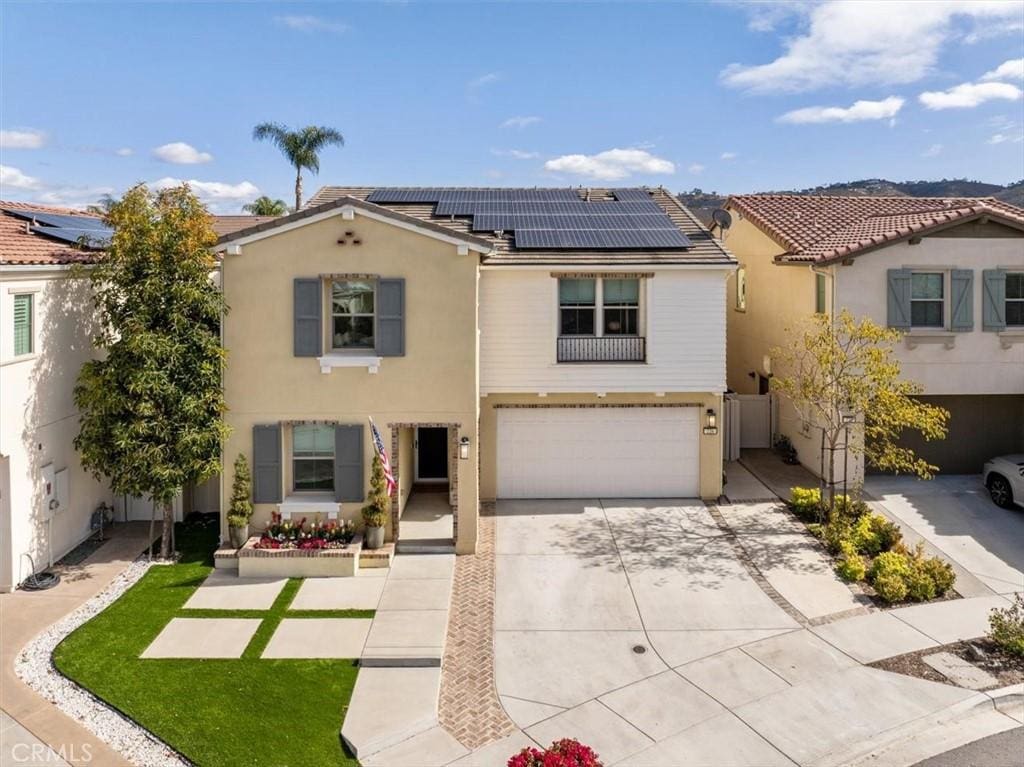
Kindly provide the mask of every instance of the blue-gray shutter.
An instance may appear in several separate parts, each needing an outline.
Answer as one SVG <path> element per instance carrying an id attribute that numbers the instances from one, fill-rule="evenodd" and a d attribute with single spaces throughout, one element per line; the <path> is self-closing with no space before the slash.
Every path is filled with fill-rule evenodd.
<path id="1" fill-rule="evenodd" d="M 321 282 L 319 278 L 295 278 L 294 286 L 294 357 L 321 357 L 323 332 L 322 321 L 322 308 L 323 302 Z"/>
<path id="2" fill-rule="evenodd" d="M 269 425 L 257 425 L 253 427 L 253 503 L 280 503 L 282 499 L 282 472 L 281 467 L 282 455 L 280 423 Z"/>
<path id="3" fill-rule="evenodd" d="M 364 498 L 364 463 L 363 442 L 364 426 L 360 425 L 335 425 L 335 446 L 334 469 L 335 501 L 361 502 Z"/>
<path id="4" fill-rule="evenodd" d="M 912 271 L 905 269 L 888 269 L 887 274 L 887 321 L 888 327 L 904 330 L 909 330 L 911 326 L 911 283 Z"/>
<path id="5" fill-rule="evenodd" d="M 951 330 L 955 332 L 969 332 L 973 330 L 973 270 L 951 270 Z"/>
<path id="6" fill-rule="evenodd" d="M 380 356 L 404 356 L 405 352 L 405 280 L 400 278 L 381 278 L 377 282 L 376 308 L 377 321 L 376 336 L 376 353 Z"/>
<path id="7" fill-rule="evenodd" d="M 1000 332 L 1006 330 L 1006 271 L 1002 269 L 983 270 L 982 296 L 983 300 L 983 331 Z"/>

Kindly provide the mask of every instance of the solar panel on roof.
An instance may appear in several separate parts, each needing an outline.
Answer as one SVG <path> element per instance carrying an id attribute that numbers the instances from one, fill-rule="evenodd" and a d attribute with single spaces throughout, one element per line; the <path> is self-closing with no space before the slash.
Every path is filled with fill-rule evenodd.
<path id="1" fill-rule="evenodd" d="M 608 201 L 586 202 L 581 200 L 544 202 L 516 201 L 440 201 L 435 209 L 435 216 L 464 216 L 486 214 L 527 215 L 581 215 L 596 214 L 607 215 L 652 214 L 665 215 L 661 207 L 651 199 L 646 202 L 618 202 Z"/>
<path id="2" fill-rule="evenodd" d="M 507 214 L 476 214 L 473 218 L 472 230 L 480 232 L 507 230 L 543 229 L 564 230 L 618 230 L 631 229 L 674 230 L 677 226 L 663 213 L 656 214 L 590 215 L 571 215 Z"/>
<path id="3" fill-rule="evenodd" d="M 647 189 L 633 188 L 626 189 L 615 189 L 611 191 L 617 201 L 644 201 L 651 200 L 650 194 Z"/>
<path id="4" fill-rule="evenodd" d="M 40 224 L 55 227 L 65 227 L 81 229 L 109 230 L 107 226 L 101 219 L 87 216 L 75 216 L 63 214 L 56 214 L 51 212 L 26 209 L 16 209 L 4 208 L 5 212 L 23 219 L 35 221 Z"/>
<path id="5" fill-rule="evenodd" d="M 66 242 L 76 244 L 83 244 L 90 247 L 102 247 L 109 243 L 113 231 L 109 229 L 79 228 L 48 226 L 32 226 L 30 231 Z"/>
<path id="6" fill-rule="evenodd" d="M 515 244 L 518 249 L 639 249 L 684 248 L 692 246 L 690 241 L 680 230 L 621 230 L 617 231 L 585 230 L 570 231 L 560 230 L 535 230 L 528 229 L 515 232 Z"/>

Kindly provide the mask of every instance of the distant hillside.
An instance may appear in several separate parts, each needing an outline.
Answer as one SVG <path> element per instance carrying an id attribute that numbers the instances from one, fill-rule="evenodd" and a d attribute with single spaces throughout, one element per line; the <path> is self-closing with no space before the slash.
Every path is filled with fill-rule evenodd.
<path id="1" fill-rule="evenodd" d="M 939 181 L 913 181 L 895 182 L 883 179 L 866 179 L 852 182 L 837 183 L 799 190 L 771 190 L 763 193 L 814 195 L 859 196 L 957 197 L 995 197 L 1008 203 L 1024 207 L 1024 180 L 1005 186 L 964 179 L 943 179 Z M 710 221 L 711 212 L 724 204 L 728 196 L 714 191 L 708 192 L 696 188 L 678 195 L 679 199 L 705 222 Z"/>

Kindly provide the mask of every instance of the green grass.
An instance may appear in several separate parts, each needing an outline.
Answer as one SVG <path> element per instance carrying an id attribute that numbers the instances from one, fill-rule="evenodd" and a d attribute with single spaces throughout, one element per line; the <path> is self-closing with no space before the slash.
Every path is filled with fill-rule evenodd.
<path id="1" fill-rule="evenodd" d="M 182 606 L 211 570 L 217 532 L 215 524 L 180 525 L 176 540 L 183 556 L 177 565 L 154 567 L 115 603 L 67 637 L 54 652 L 54 663 L 61 672 L 163 739 L 198 765 L 213 767 L 264 765 L 276 767 L 311 767 L 315 765 L 358 765 L 341 747 L 339 731 L 358 672 L 353 660 L 263 660 L 259 657 L 282 617 L 372 617 L 373 611 L 287 611 L 302 581 L 289 581 L 269 611 L 183 610 Z M 265 619 L 240 660 L 154 659 L 142 660 L 138 657 L 173 617 L 256 617 Z"/>

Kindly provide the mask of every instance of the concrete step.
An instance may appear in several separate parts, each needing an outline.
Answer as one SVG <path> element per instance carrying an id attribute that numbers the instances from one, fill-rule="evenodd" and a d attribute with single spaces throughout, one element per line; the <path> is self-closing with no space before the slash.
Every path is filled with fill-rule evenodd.
<path id="1" fill-rule="evenodd" d="M 425 538 L 423 539 L 400 539 L 397 544 L 397 550 L 400 553 L 413 554 L 455 554 L 455 548 L 453 542 L 449 539 L 440 538 L 434 539 Z"/>
<path id="2" fill-rule="evenodd" d="M 437 725 L 437 708 L 440 685 L 440 667 L 426 668 L 367 668 L 360 670 L 341 731 L 341 736 L 354 755 L 360 759 L 410 738 Z"/>

